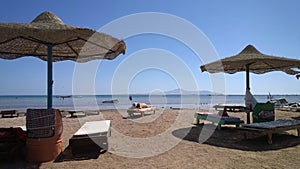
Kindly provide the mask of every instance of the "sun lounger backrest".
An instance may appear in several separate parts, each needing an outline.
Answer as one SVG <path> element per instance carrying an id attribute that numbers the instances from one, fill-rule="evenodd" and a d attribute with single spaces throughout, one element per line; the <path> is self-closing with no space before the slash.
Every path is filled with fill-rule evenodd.
<path id="1" fill-rule="evenodd" d="M 253 112 L 252 115 L 253 123 L 260 122 L 274 121 L 275 119 L 274 103 L 259 103 L 247 88 L 245 98 L 245 103 L 246 107 L 248 110 Z"/>
<path id="2" fill-rule="evenodd" d="M 56 122 L 55 116 L 56 117 L 55 109 L 28 109 L 26 115 L 26 120 L 27 136 L 30 138 L 44 138 L 51 137 L 54 135 Z"/>
<path id="3" fill-rule="evenodd" d="M 274 121 L 275 119 L 275 114 L 274 107 L 275 109 L 274 103 L 257 103 L 253 110 L 252 116 L 253 120 L 253 123 L 259 122 L 263 122 Z"/>

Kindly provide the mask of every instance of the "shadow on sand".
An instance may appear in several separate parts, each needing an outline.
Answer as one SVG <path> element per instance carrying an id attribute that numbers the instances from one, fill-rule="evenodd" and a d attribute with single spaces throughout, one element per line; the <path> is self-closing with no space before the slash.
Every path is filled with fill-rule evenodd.
<path id="1" fill-rule="evenodd" d="M 140 114 L 135 114 L 131 116 L 124 116 L 121 118 L 126 119 L 130 119 L 128 120 L 133 119 L 131 120 L 136 119 L 143 118 L 144 117 L 154 115 L 152 114 L 144 114 L 143 116 Z"/>
<path id="2" fill-rule="evenodd" d="M 72 154 L 71 149 L 69 146 L 52 162 L 56 163 L 57 162 L 72 161 L 87 160 L 92 159 L 96 159 L 102 154 L 106 152 L 106 151 L 101 150 L 101 151 L 94 150 L 96 151 L 91 151 L 81 152 L 75 155 Z M 32 162 L 27 162 L 24 156 L 19 156 L 12 159 L 0 159 L 0 168 L 3 169 L 25 168 L 36 169 L 40 168 L 41 164 L 42 163 Z"/>
<path id="3" fill-rule="evenodd" d="M 26 159 L 25 147 L 21 147 L 19 150 L 12 153 L 12 152 L 9 153 L 1 151 L 0 154 L 0 169 L 13 169 L 17 168 L 20 169 L 25 168 L 36 169 L 40 168 L 41 163 L 37 162 L 28 162 Z M 4 144 L 2 144 L 1 143 L 0 148 L 3 148 L 3 146 L 8 146 Z"/>
<path id="4" fill-rule="evenodd" d="M 269 145 L 267 141 L 267 136 L 263 135 L 259 135 L 259 134 L 254 132 L 253 134 L 247 136 L 249 139 L 245 139 L 244 133 L 234 127 L 222 127 L 222 130 L 215 130 L 209 138 L 202 143 L 205 144 L 226 148 L 250 151 L 261 151 L 276 150 L 296 146 L 300 144 L 300 138 L 294 135 L 288 134 L 290 133 L 273 134 L 273 144 Z M 172 132 L 175 137 L 185 140 L 199 143 L 199 139 L 201 132 L 203 128 L 203 124 L 191 127 L 179 129 Z M 204 124 L 207 125 L 209 124 Z"/>
<path id="5" fill-rule="evenodd" d="M 96 159 L 102 154 L 106 152 L 107 151 L 101 150 L 100 152 L 100 150 L 90 151 L 83 151 L 74 155 L 72 154 L 71 147 L 69 146 L 65 148 L 65 150 L 53 161 L 56 162 L 72 161 L 87 160 L 92 159 Z"/>
<path id="6" fill-rule="evenodd" d="M 299 120 L 300 120 L 300 116 L 296 117 L 292 117 L 292 119 Z"/>

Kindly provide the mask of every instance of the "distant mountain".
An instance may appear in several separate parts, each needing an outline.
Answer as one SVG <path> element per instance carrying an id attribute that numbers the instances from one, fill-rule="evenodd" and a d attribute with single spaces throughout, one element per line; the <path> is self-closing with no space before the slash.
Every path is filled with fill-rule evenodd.
<path id="1" fill-rule="evenodd" d="M 173 95 L 177 94 L 181 94 L 188 95 L 192 94 L 205 95 L 221 95 L 223 94 L 213 92 L 211 91 L 206 90 L 194 91 L 190 91 L 182 89 L 173 89 L 175 90 L 166 91 L 165 94 L 169 94 L 170 95 L 175 94 Z"/>

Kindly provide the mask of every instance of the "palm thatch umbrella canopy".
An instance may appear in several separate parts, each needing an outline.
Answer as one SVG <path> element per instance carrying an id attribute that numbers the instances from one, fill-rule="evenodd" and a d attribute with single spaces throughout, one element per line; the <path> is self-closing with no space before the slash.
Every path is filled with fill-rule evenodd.
<path id="1" fill-rule="evenodd" d="M 52 86 L 53 82 L 52 77 L 52 62 L 67 60 L 70 60 L 78 62 L 85 62 L 97 59 L 113 59 L 123 52 L 124 55 L 126 48 L 124 41 L 115 38 L 109 35 L 95 31 L 95 30 L 68 25 L 63 23 L 62 20 L 52 13 L 50 12 L 43 12 L 30 23 L 0 23 L 0 58 L 7 59 L 14 59 L 25 56 L 34 56 L 39 58 L 48 62 L 48 108 L 52 108 Z"/>
<path id="2" fill-rule="evenodd" d="M 288 74 L 293 75 L 300 73 L 294 69 L 300 69 L 300 60 L 274 56 L 268 55 L 263 54 L 257 50 L 254 46 L 249 45 L 242 50 L 239 54 L 229 57 L 207 64 L 201 66 L 200 68 L 202 72 L 207 71 L 210 73 L 224 72 L 227 73 L 232 74 L 237 72 L 246 71 L 247 78 L 246 80 L 247 84 L 246 88 L 250 90 L 249 79 L 249 72 L 255 73 L 257 74 L 261 74 L 273 71 L 282 71 Z"/>
<path id="3" fill-rule="evenodd" d="M 294 69 L 300 69 L 300 60 L 287 58 L 279 57 L 268 55 L 263 54 L 257 50 L 254 46 L 249 45 L 242 50 L 239 54 L 229 57 L 207 64 L 201 66 L 200 68 L 202 72 L 207 71 L 210 73 L 214 73 L 223 72 L 231 74 L 238 72 L 245 71 L 246 73 L 246 94 L 250 92 L 250 85 L 249 76 L 250 72 L 258 74 L 261 74 L 273 71 L 282 71 L 288 74 L 293 75 L 300 73 Z M 247 123 L 250 123 L 250 116 L 247 112 Z M 247 105 L 247 100 L 246 103 Z"/>

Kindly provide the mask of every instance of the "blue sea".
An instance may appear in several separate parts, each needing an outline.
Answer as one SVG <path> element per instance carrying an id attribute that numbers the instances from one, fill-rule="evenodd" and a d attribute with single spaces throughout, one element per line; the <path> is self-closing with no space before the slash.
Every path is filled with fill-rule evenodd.
<path id="1" fill-rule="evenodd" d="M 131 95 L 132 99 L 130 102 L 129 95 L 76 95 L 68 98 L 64 98 L 57 96 L 53 97 L 53 108 L 65 109 L 88 110 L 111 109 L 126 109 L 131 106 L 133 102 L 141 102 L 150 104 L 154 105 L 159 108 L 172 108 L 207 109 L 212 108 L 213 105 L 221 103 L 240 105 L 244 105 L 244 95 L 177 95 Z M 36 96 L 38 95 L 30 96 L 15 96 L 0 96 L 0 110 L 6 110 L 13 109 L 23 111 L 29 108 L 47 108 L 47 96 Z M 296 102 L 300 102 L 300 95 L 274 95 L 272 99 L 281 98 L 285 98 L 289 103 Z M 258 102 L 265 102 L 269 100 L 268 95 L 254 95 Z M 118 99 L 118 103 L 102 103 L 104 100 Z"/>

